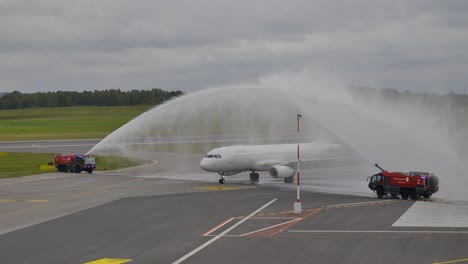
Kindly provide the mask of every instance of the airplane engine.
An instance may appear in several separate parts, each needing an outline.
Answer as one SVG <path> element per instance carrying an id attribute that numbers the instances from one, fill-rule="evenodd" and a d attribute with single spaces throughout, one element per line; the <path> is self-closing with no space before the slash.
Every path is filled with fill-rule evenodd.
<path id="1" fill-rule="evenodd" d="M 273 166 L 269 171 L 270 175 L 274 178 L 286 178 L 290 177 L 294 175 L 296 171 L 293 169 L 287 166 L 283 166 L 279 165 L 277 166 Z"/>

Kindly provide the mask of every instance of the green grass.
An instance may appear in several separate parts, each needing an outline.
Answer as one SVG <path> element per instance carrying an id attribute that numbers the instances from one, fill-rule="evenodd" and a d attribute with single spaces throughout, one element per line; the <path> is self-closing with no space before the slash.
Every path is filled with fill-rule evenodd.
<path id="1" fill-rule="evenodd" d="M 52 108 L 42 108 L 11 110 L 0 110 L 0 141 L 29 140 L 76 139 L 103 138 L 137 116 L 151 108 L 151 106 L 122 106 L 118 107 L 74 107 Z"/>
<path id="2" fill-rule="evenodd" d="M 2 152 L 0 156 L 0 178 L 6 178 L 24 176 L 57 171 L 56 169 L 48 170 L 41 170 L 41 165 L 46 165 L 50 162 L 53 162 L 55 153 L 15 153 L 17 152 L 6 153 Z M 111 156 L 112 157 L 95 156 L 97 163 L 97 171 L 113 170 L 136 166 L 147 163 L 145 160 L 133 159 Z"/>
<path id="3" fill-rule="evenodd" d="M 53 108 L 42 108 L 11 110 L 0 110 L 0 141 L 26 140 L 76 139 L 99 138 L 103 138 L 117 129 L 132 119 L 151 108 L 151 106 L 123 106 L 119 107 L 75 107 Z M 41 165 L 45 165 L 53 161 L 54 153 L 8 153 L 4 156 L 0 149 L 0 178 L 4 178 L 38 174 L 48 172 L 48 170 L 41 170 Z M 145 161 L 141 160 L 116 157 L 101 157 L 97 156 L 97 170 L 113 170 L 135 166 L 145 163 Z"/>

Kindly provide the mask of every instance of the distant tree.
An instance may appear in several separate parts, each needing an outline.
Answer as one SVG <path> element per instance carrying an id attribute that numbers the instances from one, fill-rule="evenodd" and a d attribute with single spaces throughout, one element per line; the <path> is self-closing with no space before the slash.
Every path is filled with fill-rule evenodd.
<path id="1" fill-rule="evenodd" d="M 19 109 L 23 107 L 21 99 L 22 95 L 20 92 L 16 91 L 15 91 L 11 93 L 3 96 L 1 99 L 3 102 L 2 106 L 3 104 L 4 109 Z"/>
<path id="2" fill-rule="evenodd" d="M 38 107 L 57 107 L 80 106 L 115 106 L 138 105 L 156 105 L 161 103 L 174 97 L 183 95 L 182 91 L 166 91 L 155 88 L 151 90 L 140 90 L 122 91 L 118 89 L 88 91 L 80 92 L 68 91 L 46 92 L 40 92 L 29 94 L 22 94 L 17 91 L 11 93 L 7 93 L 0 97 L 0 109 L 14 109 Z"/>

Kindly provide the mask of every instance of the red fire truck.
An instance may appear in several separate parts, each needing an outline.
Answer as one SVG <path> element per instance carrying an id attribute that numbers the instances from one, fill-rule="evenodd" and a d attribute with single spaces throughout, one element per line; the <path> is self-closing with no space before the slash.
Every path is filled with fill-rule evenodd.
<path id="1" fill-rule="evenodd" d="M 68 172 L 68 171 L 72 172 L 79 173 L 84 170 L 91 174 L 96 167 L 96 161 L 94 157 L 90 155 L 86 154 L 72 154 L 70 155 L 60 155 L 54 156 L 54 164 L 57 169 L 61 172 Z"/>
<path id="2" fill-rule="evenodd" d="M 415 199 L 422 197 L 428 198 L 439 190 L 439 183 L 438 178 L 435 174 L 426 172 L 410 172 L 406 173 L 402 172 L 389 172 L 383 169 L 377 164 L 374 165 L 381 170 L 381 172 L 370 177 L 369 184 L 368 183 L 369 188 L 375 192 L 379 198 L 389 194 L 394 198 L 399 194 L 403 200 L 408 198 Z"/>

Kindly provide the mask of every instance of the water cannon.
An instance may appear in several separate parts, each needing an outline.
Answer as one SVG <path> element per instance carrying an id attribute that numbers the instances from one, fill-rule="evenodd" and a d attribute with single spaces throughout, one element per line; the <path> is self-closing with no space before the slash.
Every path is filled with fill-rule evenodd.
<path id="1" fill-rule="evenodd" d="M 382 168 L 377 164 L 374 165 L 378 168 L 383 172 L 384 171 L 386 171 Z"/>

